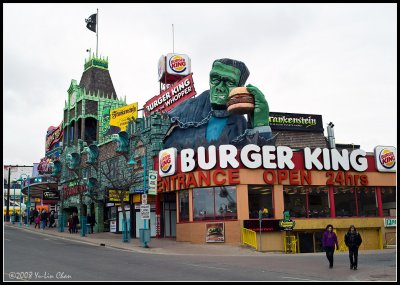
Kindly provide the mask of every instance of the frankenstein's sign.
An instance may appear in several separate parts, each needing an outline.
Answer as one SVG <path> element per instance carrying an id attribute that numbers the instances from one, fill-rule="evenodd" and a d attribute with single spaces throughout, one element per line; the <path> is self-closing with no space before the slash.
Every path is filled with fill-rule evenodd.
<path id="1" fill-rule="evenodd" d="M 286 130 L 314 132 L 324 132 L 322 121 L 322 116 L 320 115 L 304 114 L 288 113 L 270 112 L 269 116 L 269 120 L 270 126 L 272 130 Z"/>

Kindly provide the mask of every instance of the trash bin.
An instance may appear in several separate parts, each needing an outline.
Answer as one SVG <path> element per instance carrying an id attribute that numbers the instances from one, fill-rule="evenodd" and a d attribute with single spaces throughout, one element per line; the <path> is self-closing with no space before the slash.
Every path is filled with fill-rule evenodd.
<path id="1" fill-rule="evenodd" d="M 150 229 L 145 229 L 141 228 L 140 230 L 139 228 L 139 234 L 140 242 L 142 246 L 147 248 L 149 246 L 146 244 L 150 242 Z"/>
<path id="2" fill-rule="evenodd" d="M 86 233 L 89 234 L 91 233 L 91 224 L 87 223 L 86 226 Z"/>

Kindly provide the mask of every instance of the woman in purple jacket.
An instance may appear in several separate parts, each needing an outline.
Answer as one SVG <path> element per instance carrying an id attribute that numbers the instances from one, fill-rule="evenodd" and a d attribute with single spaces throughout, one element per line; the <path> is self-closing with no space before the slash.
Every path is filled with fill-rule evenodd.
<path id="1" fill-rule="evenodd" d="M 333 226 L 330 224 L 327 226 L 322 238 L 322 242 L 323 246 L 324 247 L 326 252 L 326 256 L 329 262 L 329 268 L 333 268 L 333 258 L 335 243 L 336 245 L 336 249 L 338 249 L 339 248 L 336 234 L 333 231 Z"/>

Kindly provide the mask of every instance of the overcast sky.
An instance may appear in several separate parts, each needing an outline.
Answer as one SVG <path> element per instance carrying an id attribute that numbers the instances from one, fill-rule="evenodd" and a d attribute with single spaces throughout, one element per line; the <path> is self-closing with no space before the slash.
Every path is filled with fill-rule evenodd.
<path id="1" fill-rule="evenodd" d="M 370 153 L 376 145 L 397 146 L 397 4 L 3 4 L 3 110 L 4 164 L 32 165 L 45 155 L 45 135 L 49 126 L 57 126 L 61 123 L 68 88 L 72 79 L 80 81 L 87 49 L 96 50 L 96 34 L 86 28 L 85 18 L 99 10 L 99 54 L 109 57 L 109 69 L 118 98 L 126 96 L 128 103 L 138 102 L 140 109 L 148 99 L 159 93 L 158 74 L 158 60 L 160 56 L 173 52 L 172 27 L 174 23 L 174 52 L 188 55 L 191 59 L 194 83 L 197 94 L 209 89 L 208 80 L 212 62 L 216 59 L 227 57 L 245 62 L 251 72 L 247 83 L 255 85 L 264 93 L 271 111 L 322 115 L 326 135 L 326 124 L 334 122 L 336 143 L 354 143 Z"/>

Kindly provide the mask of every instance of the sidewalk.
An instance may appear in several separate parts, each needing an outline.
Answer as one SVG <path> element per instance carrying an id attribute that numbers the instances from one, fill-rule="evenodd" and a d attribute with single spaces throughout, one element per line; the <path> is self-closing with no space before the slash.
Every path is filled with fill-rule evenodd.
<path id="1" fill-rule="evenodd" d="M 55 236 L 69 240 L 73 240 L 99 246 L 103 246 L 144 253 L 175 255 L 197 255 L 232 256 L 269 256 L 286 255 L 285 253 L 267 252 L 259 252 L 249 247 L 239 244 L 195 244 L 188 242 L 178 242 L 174 239 L 166 238 L 159 238 L 161 239 L 152 238 L 148 244 L 149 248 L 142 247 L 138 238 L 133 238 L 128 242 L 122 242 L 122 235 L 108 232 L 89 234 L 82 238 L 79 232 L 71 235 L 66 227 L 64 232 L 58 232 L 58 228 L 46 228 L 45 230 L 35 229 L 33 224 L 29 227 L 23 226 L 19 227 L 18 223 L 12 224 L 6 221 L 3 225 L 17 228 L 21 230 L 31 231 L 46 236 Z M 396 252 L 396 248 L 389 248 L 391 249 L 362 251 L 358 254 L 378 254 L 383 252 Z M 324 251 L 316 253 L 307 253 L 295 254 L 292 256 L 319 255 L 325 255 Z M 348 255 L 348 252 L 336 252 L 335 255 Z"/>
<path id="2" fill-rule="evenodd" d="M 59 232 L 57 228 L 45 228 L 45 230 L 35 229 L 33 224 L 26 228 L 26 224 L 19 227 L 18 223 L 12 224 L 5 221 L 5 227 L 8 226 L 17 228 L 21 230 L 30 231 L 47 236 L 55 236 L 70 240 L 74 240 L 100 246 L 104 246 L 109 247 L 138 252 L 147 253 L 173 255 L 212 255 L 235 256 L 264 256 L 268 254 L 277 254 L 273 253 L 258 252 L 251 248 L 237 244 L 193 244 L 189 242 L 178 242 L 170 238 L 159 238 L 161 239 L 152 238 L 148 244 L 149 248 L 142 247 L 138 238 L 131 238 L 129 242 L 122 242 L 122 235 L 108 232 L 89 234 L 84 237 L 80 236 L 79 232 L 71 235 L 66 227 L 64 232 Z"/>

